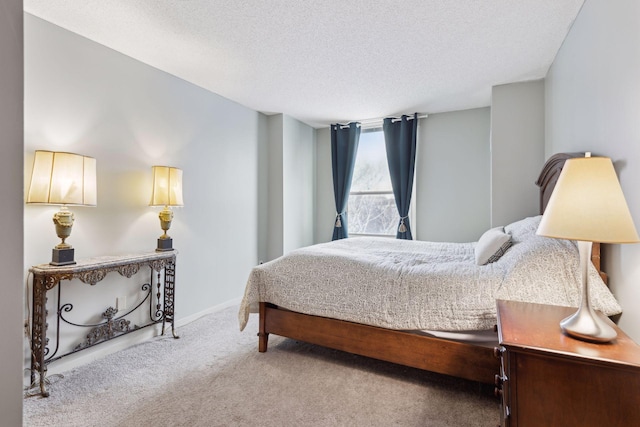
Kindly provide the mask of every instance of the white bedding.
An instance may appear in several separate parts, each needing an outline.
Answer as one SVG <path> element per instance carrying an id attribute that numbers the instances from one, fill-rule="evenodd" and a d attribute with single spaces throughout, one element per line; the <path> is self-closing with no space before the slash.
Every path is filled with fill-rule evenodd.
<path id="1" fill-rule="evenodd" d="M 475 265 L 474 243 L 443 243 L 376 238 L 349 238 L 296 250 L 283 257 L 254 268 L 250 274 L 239 312 L 240 330 L 244 329 L 250 312 L 257 312 L 259 302 L 269 302 L 293 311 L 398 330 L 482 330 L 492 328 L 496 321 L 496 298 L 570 306 L 578 306 L 580 294 L 579 265 L 576 244 L 570 241 L 542 237 L 535 234 L 541 216 L 525 219 L 506 226 L 505 231 L 511 235 L 514 244 L 498 261 L 482 266 Z M 591 264 L 589 274 L 590 291 L 593 306 L 607 315 L 620 314 L 621 308 Z"/>

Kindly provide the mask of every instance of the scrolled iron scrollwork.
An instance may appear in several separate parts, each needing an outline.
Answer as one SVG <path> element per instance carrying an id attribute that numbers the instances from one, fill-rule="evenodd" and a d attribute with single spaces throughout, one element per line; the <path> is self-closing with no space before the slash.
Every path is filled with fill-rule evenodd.
<path id="1" fill-rule="evenodd" d="M 154 271 L 158 272 L 165 268 L 166 263 L 167 265 L 167 260 L 165 259 L 159 259 L 150 262 L 150 266 Z"/>
<path id="2" fill-rule="evenodd" d="M 119 266 L 118 269 L 119 274 L 125 277 L 130 278 L 138 272 L 140 268 L 141 264 L 129 264 L 127 265 Z"/>
<path id="3" fill-rule="evenodd" d="M 92 329 L 86 337 L 86 341 L 76 346 L 74 350 L 76 351 L 96 344 L 103 341 L 109 340 L 117 335 L 129 332 L 131 330 L 130 325 L 130 321 L 122 318 L 114 319 L 114 316 L 117 314 L 118 310 L 110 306 L 102 315 L 106 320 L 106 322 L 99 326 Z"/>
<path id="4" fill-rule="evenodd" d="M 51 275 L 39 276 L 38 279 L 42 280 L 43 286 L 44 284 L 44 289 L 49 290 L 50 290 L 57 286 L 61 280 L 70 279 L 72 275 L 66 274 L 62 275 Z"/>
<path id="5" fill-rule="evenodd" d="M 100 281 L 103 280 L 107 273 L 112 270 L 105 268 L 103 269 L 98 269 L 87 271 L 81 272 L 77 274 L 78 279 L 87 284 L 94 285 Z"/>

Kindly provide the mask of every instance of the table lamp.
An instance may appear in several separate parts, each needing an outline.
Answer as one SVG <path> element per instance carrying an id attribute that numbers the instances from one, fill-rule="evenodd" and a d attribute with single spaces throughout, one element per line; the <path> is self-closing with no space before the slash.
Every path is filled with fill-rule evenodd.
<path id="1" fill-rule="evenodd" d="M 164 233 L 158 238 L 156 251 L 169 251 L 173 250 L 171 237 L 166 234 L 170 228 L 173 217 L 173 213 L 168 206 L 183 206 L 182 185 L 182 170 L 174 167 L 162 166 L 152 166 L 153 180 L 152 194 L 150 206 L 163 206 L 164 208 L 159 214 L 161 228 Z"/>
<path id="2" fill-rule="evenodd" d="M 74 214 L 68 210 L 67 205 L 88 206 L 96 206 L 97 202 L 96 179 L 96 158 L 71 153 L 36 150 L 32 174 L 26 203 L 31 204 L 39 203 L 44 204 L 61 205 L 61 209 L 53 217 L 57 235 L 62 240 L 52 251 L 52 260 L 50 264 L 58 266 L 75 264 L 74 257 L 74 249 L 66 240 L 70 236 L 74 220 Z"/>
<path id="3" fill-rule="evenodd" d="M 565 163 L 536 233 L 543 236 L 577 241 L 579 251 L 582 292 L 579 308 L 574 314 L 561 321 L 561 329 L 568 335 L 578 339 L 594 342 L 608 342 L 614 339 L 617 335 L 614 329 L 592 309 L 589 298 L 588 267 L 591 256 L 592 242 L 611 243 L 637 243 L 639 239 L 611 160 L 605 157 L 570 158 Z"/>

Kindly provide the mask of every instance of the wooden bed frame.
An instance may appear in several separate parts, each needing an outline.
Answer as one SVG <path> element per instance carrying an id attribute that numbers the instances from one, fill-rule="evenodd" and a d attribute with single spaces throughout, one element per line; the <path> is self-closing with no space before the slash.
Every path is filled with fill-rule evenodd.
<path id="1" fill-rule="evenodd" d="M 493 348 L 476 344 L 465 343 L 402 331 L 388 329 L 328 318 L 303 314 L 283 309 L 269 303 L 261 302 L 259 310 L 259 352 L 266 352 L 269 333 L 355 354 L 484 383 L 493 384 L 495 375 L 499 372 L 499 361 Z M 546 163 L 536 184 L 540 187 L 540 209 L 542 213 L 557 180 L 565 160 L 574 157 L 583 157 L 584 153 L 563 154 L 553 155 Z M 594 244 L 593 250 L 595 267 L 600 271 L 599 244 Z"/>

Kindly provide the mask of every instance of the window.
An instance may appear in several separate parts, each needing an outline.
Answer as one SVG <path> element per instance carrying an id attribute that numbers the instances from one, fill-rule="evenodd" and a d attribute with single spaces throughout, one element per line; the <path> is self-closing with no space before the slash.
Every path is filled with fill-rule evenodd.
<path id="1" fill-rule="evenodd" d="M 354 169 L 351 189 L 348 202 L 348 214 L 349 234 L 383 235 L 396 236 L 399 218 L 394 198 L 387 162 L 384 135 L 381 128 L 362 130 L 359 142 Z"/>

